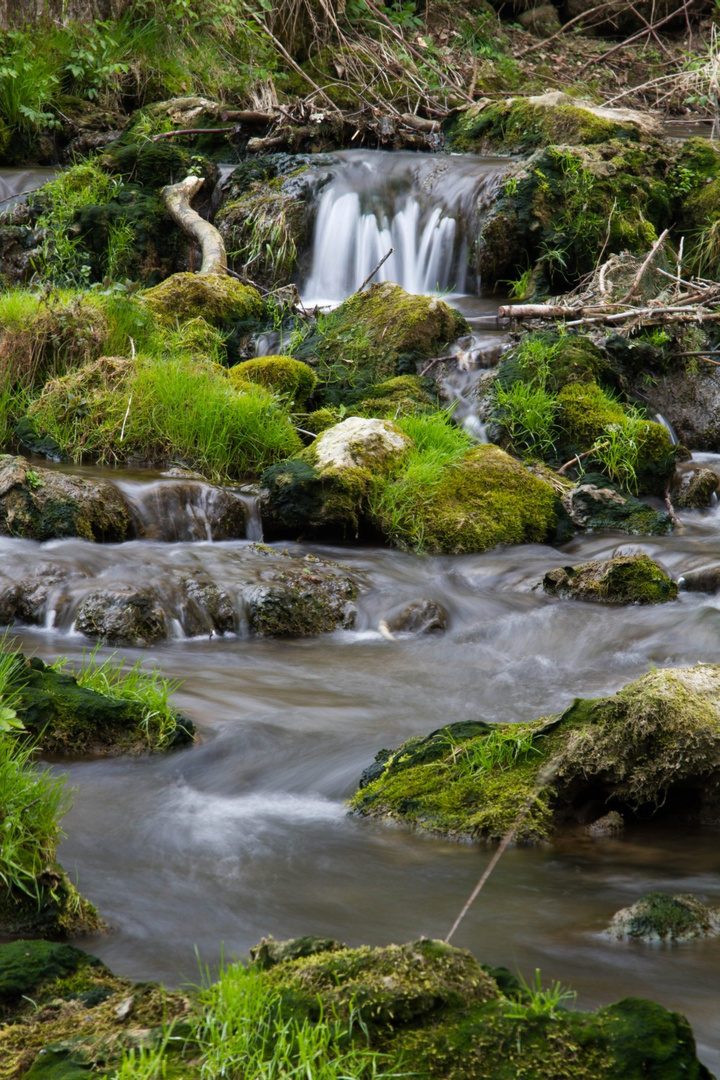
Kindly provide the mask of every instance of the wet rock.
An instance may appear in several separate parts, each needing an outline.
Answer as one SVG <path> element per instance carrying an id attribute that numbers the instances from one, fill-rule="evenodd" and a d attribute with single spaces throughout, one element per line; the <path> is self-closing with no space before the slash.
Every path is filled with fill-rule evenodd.
<path id="1" fill-rule="evenodd" d="M 119 542 L 132 535 L 131 519 L 126 504 L 114 486 L 102 480 L 89 480 L 41 468 L 33 469 L 24 458 L 0 454 L 0 534 L 11 535 L 42 541 L 55 538 L 78 537 L 93 541 Z"/>
<path id="2" fill-rule="evenodd" d="M 357 594 L 357 587 L 354 581 L 341 568 L 307 555 L 303 560 L 288 560 L 287 567 L 273 565 L 264 576 L 264 582 L 250 589 L 245 596 L 251 633 L 261 636 L 284 637 L 301 637 L 353 626 L 356 615 L 354 600 Z M 276 555 L 273 550 L 269 548 L 269 554 Z"/>
<path id="3" fill-rule="evenodd" d="M 445 632 L 447 625 L 447 615 L 442 606 L 432 601 L 424 600 L 418 600 L 411 603 L 401 610 L 398 614 L 387 620 L 388 629 L 393 633 L 424 634 L 435 632 Z"/>
<path id="4" fill-rule="evenodd" d="M 271 936 L 263 938 L 257 945 L 250 949 L 250 958 L 253 965 L 261 970 L 266 970 L 280 963 L 315 956 L 321 953 L 332 952 L 345 948 L 343 944 L 335 939 L 323 938 L 311 935 L 300 937 L 278 942 Z"/>
<path id="5" fill-rule="evenodd" d="M 639 940 L 647 942 L 680 942 L 715 936 L 720 932 L 720 909 L 711 909 L 691 894 L 649 893 L 631 906 L 620 910 L 612 918 L 607 934 L 619 940 Z"/>
<path id="6" fill-rule="evenodd" d="M 0 934 L 4 936 L 26 935 L 56 941 L 62 941 L 107 929 L 94 905 L 80 895 L 59 863 L 50 862 L 36 878 L 37 895 L 31 895 L 14 887 L 4 889 L 0 897 Z M 7 979 L 5 986 L 0 982 L 0 1018 L 12 1001 L 13 991 L 23 981 L 17 970 L 17 952 L 8 963 L 6 973 L 0 968 L 0 981 L 4 973 Z M 31 953 L 28 961 L 29 965 L 28 977 L 32 978 L 53 965 L 53 960 L 46 954 L 44 962 L 39 956 L 36 964 Z M 2 1043 L 2 1026 L 0 1023 L 0 1059 L 5 1064 Z M 56 954 L 54 964 L 59 966 L 62 962 Z M 5 947 L 0 946 L 0 958 Z M 3 993 L 6 987 L 8 996 Z"/>
<path id="7" fill-rule="evenodd" d="M 0 625 L 10 625 L 16 622 L 32 625 L 42 625 L 45 621 L 48 599 L 55 586 L 73 576 L 66 568 L 47 566 L 40 566 L 33 576 L 16 582 L 6 582 L 0 579 Z"/>
<path id="8" fill-rule="evenodd" d="M 88 636 L 105 642 L 143 646 L 165 639 L 168 633 L 164 609 L 158 594 L 151 588 L 146 586 L 135 589 L 128 585 L 109 587 L 94 590 L 86 595 L 78 606 L 76 614 L 76 629 Z"/>
<path id="9" fill-rule="evenodd" d="M 612 811 L 599 818 L 586 827 L 586 832 L 591 836 L 595 838 L 601 838 L 615 836 L 624 831 L 625 823 L 622 815 L 615 811 Z"/>
<path id="10" fill-rule="evenodd" d="M 590 531 L 615 529 L 635 535 L 661 535 L 671 531 L 673 522 L 669 514 L 653 510 L 650 506 L 633 496 L 623 492 L 620 487 L 601 474 L 587 473 L 563 499 L 563 503 L 575 527 Z"/>
<path id="11" fill-rule="evenodd" d="M 707 468 L 701 468 L 690 472 L 684 473 L 679 488 L 672 495 L 674 506 L 678 509 L 690 509 L 695 508 L 702 509 L 707 507 L 720 486 L 720 476 L 712 470 Z"/>
<path id="12" fill-rule="evenodd" d="M 713 566 L 697 570 L 684 573 L 678 580 L 678 584 L 681 590 L 715 593 L 720 589 L 720 566 Z"/>
<path id="13" fill-rule="evenodd" d="M 678 586 L 657 563 L 644 554 L 618 556 L 608 560 L 596 560 L 573 567 L 556 568 L 545 574 L 542 585 L 545 592 L 559 597 L 602 602 L 611 604 L 650 603 L 663 603 L 677 598 Z"/>
<path id="14" fill-rule="evenodd" d="M 531 809 L 520 825 L 520 835 L 530 840 L 546 837 L 562 825 L 592 820 L 609 805 L 624 816 L 671 813 L 674 820 L 720 822 L 720 665 L 698 664 L 692 667 L 654 671 L 607 698 L 577 699 L 564 713 L 530 723 L 488 726 L 464 731 L 456 724 L 420 739 L 409 739 L 380 762 L 383 772 L 354 796 L 350 808 L 364 815 L 395 818 L 417 827 L 454 836 L 501 838 L 516 822 L 519 808 L 529 801 Z"/>
<path id="15" fill-rule="evenodd" d="M 221 326 L 262 315 L 262 301 L 257 290 L 243 284 L 226 275 L 210 274 L 178 273 L 142 294 L 141 303 L 161 319 L 171 321 L 178 319 L 182 321 L 201 317 L 211 324 Z"/>
<path id="16" fill-rule="evenodd" d="M 181 585 L 190 603 L 183 613 L 183 626 L 187 636 L 197 636 L 207 633 L 215 633 L 221 635 L 235 632 L 237 620 L 233 599 L 228 592 L 220 588 L 204 574 L 199 573 L 195 575 L 188 575 L 181 578 Z"/>
<path id="17" fill-rule="evenodd" d="M 189 478 L 185 481 L 146 483 L 124 489 L 138 538 L 169 542 L 203 540 L 223 541 L 246 538 L 248 512 L 246 505 L 240 497 L 231 490 Z"/>

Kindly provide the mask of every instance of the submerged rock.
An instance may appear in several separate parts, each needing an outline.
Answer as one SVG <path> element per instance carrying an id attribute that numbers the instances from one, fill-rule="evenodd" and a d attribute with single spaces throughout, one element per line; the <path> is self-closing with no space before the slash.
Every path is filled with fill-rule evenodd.
<path id="1" fill-rule="evenodd" d="M 707 507 L 720 487 L 720 476 L 713 470 L 706 468 L 701 468 L 684 474 L 679 487 L 672 495 L 674 506 L 679 509 L 702 509 Z"/>
<path id="2" fill-rule="evenodd" d="M 89 480 L 42 468 L 34 468 L 22 457 L 0 455 L 0 533 L 42 541 L 58 538 L 77 537 L 93 541 L 118 542 L 130 537 L 133 531 L 129 511 L 121 495 L 113 485 L 101 480 Z"/>
<path id="3" fill-rule="evenodd" d="M 262 312 L 262 301 L 257 290 L 241 283 L 226 275 L 213 274 L 177 273 L 142 294 L 141 303 L 161 319 L 171 321 L 178 319 L 182 321 L 201 317 L 211 324 L 220 326 L 259 316 Z"/>
<path id="4" fill-rule="evenodd" d="M 183 613 L 182 621 L 185 632 L 190 636 L 232 633 L 237 629 L 237 618 L 232 596 L 224 589 L 220 588 L 206 575 L 201 572 L 194 575 L 186 575 L 180 579 L 182 587 L 188 599 L 188 605 Z"/>
<path id="5" fill-rule="evenodd" d="M 649 942 L 680 942 L 715 936 L 720 933 L 720 909 L 711 909 L 690 894 L 649 893 L 631 906 L 620 910 L 612 918 L 607 934 L 619 940 L 631 939 Z"/>
<path id="6" fill-rule="evenodd" d="M 440 604 L 428 600 L 417 600 L 412 602 L 386 621 L 387 628 L 393 633 L 423 634 L 446 631 L 447 623 L 447 614 Z"/>
<path id="7" fill-rule="evenodd" d="M 678 584 L 681 590 L 715 593 L 720 589 L 720 566 L 713 566 L 697 570 L 684 573 L 678 580 Z"/>
<path id="8" fill-rule="evenodd" d="M 635 535 L 662 535 L 672 530 L 673 524 L 669 513 L 657 511 L 634 496 L 624 492 L 604 475 L 587 473 L 563 499 L 563 503 L 575 527 L 590 531 L 606 530 L 618 530 Z"/>
<path id="9" fill-rule="evenodd" d="M 611 811 L 586 826 L 586 831 L 592 838 L 605 838 L 619 835 L 625 829 L 625 822 L 621 814 L 616 811 Z"/>
<path id="10" fill-rule="evenodd" d="M 96 638 L 105 643 L 116 643 L 143 646 L 165 639 L 168 635 L 168 627 L 161 599 L 153 589 L 148 586 L 137 588 L 127 585 L 99 588 L 85 595 L 77 609 L 75 620 L 77 630 L 92 638 Z"/>
<path id="11" fill-rule="evenodd" d="M 546 593 L 557 596 L 612 604 L 649 603 L 664 603 L 677 598 L 678 586 L 655 561 L 643 554 L 615 556 L 609 560 L 596 560 L 573 567 L 557 568 L 546 573 L 541 584 Z"/>
<path id="12" fill-rule="evenodd" d="M 501 838 L 515 823 L 520 809 L 528 802 L 530 809 L 520 828 L 522 838 L 545 838 L 561 825 L 592 821 L 609 808 L 626 816 L 673 812 L 674 818 L 713 823 L 720 821 L 720 665 L 699 664 L 694 667 L 654 671 L 607 698 L 577 700 L 561 714 L 530 723 L 440 728 L 427 737 L 409 739 L 394 751 L 384 751 L 372 768 L 375 777 L 351 799 L 351 809 L 364 815 L 394 818 L 424 829 L 455 836 Z"/>

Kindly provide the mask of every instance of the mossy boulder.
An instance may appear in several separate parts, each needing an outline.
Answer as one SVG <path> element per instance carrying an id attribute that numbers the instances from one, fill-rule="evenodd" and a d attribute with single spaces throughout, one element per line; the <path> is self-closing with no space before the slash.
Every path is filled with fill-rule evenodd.
<path id="1" fill-rule="evenodd" d="M 259 384 L 287 397 L 292 405 L 302 409 L 315 387 L 317 379 L 312 369 L 309 365 L 286 356 L 270 355 L 241 362 L 230 369 L 229 376 L 232 383 L 240 388 L 248 382 Z"/>
<path id="2" fill-rule="evenodd" d="M 238 321 L 260 317 L 263 307 L 260 295 L 255 289 L 239 282 L 227 275 L 211 274 L 177 273 L 142 294 L 141 303 L 162 320 L 168 322 L 184 321 L 201 317 L 211 324 L 220 326 L 233 324 Z"/>
<path id="3" fill-rule="evenodd" d="M 592 1014 L 558 1007 L 546 1012 L 536 1007 L 526 989 L 506 969 L 480 964 L 467 950 L 455 948 L 441 941 L 423 938 L 406 944 L 372 948 L 338 948 L 336 941 L 313 955 L 292 957 L 296 946 L 308 940 L 274 943 L 288 953 L 288 957 L 263 972 L 263 981 L 280 993 L 282 1014 L 313 1021 L 332 1014 L 345 1023 L 359 1012 L 372 1048 L 388 1055 L 391 1071 L 411 1071 L 423 1080 L 514 1080 L 518 1077 L 567 1077 L 576 1080 L 640 1080 L 647 1076 L 686 1076 L 696 1080 L 710 1080 L 710 1074 L 697 1060 L 692 1033 L 686 1019 L 647 1000 L 627 998 Z"/>
<path id="4" fill-rule="evenodd" d="M 714 496 L 720 487 L 720 475 L 712 469 L 700 468 L 684 473 L 678 488 L 673 494 L 674 505 L 679 509 L 702 509 L 709 506 Z"/>
<path id="5" fill-rule="evenodd" d="M 563 498 L 563 504 L 572 522 L 576 527 L 587 531 L 616 530 L 635 535 L 662 535 L 672 531 L 673 523 L 669 513 L 655 510 L 645 502 L 626 492 L 601 473 L 586 473 Z"/>
<path id="6" fill-rule="evenodd" d="M 45 754 L 112 754 L 122 751 L 138 751 L 151 747 L 151 734 L 145 719 L 146 709 L 141 703 L 107 695 L 79 685 L 75 677 L 60 670 L 55 670 L 36 657 L 28 659 L 21 654 L 16 659 L 12 674 L 12 684 L 18 687 L 19 697 L 16 712 L 26 729 L 37 738 Z M 175 735 L 171 742 L 174 747 L 192 741 L 194 726 L 190 720 L 178 717 Z"/>
<path id="7" fill-rule="evenodd" d="M 632 604 L 664 603 L 677 598 L 678 586 L 658 564 L 645 554 L 617 556 L 609 560 L 596 560 L 573 567 L 569 566 L 548 571 L 543 578 L 542 586 L 545 592 L 553 596 L 614 604 Z"/>
<path id="8" fill-rule="evenodd" d="M 547 838 L 558 827 L 591 821 L 610 810 L 646 819 L 664 809 L 678 819 L 720 822 L 720 666 L 699 664 L 694 667 L 654 671 L 605 699 L 578 699 L 562 714 L 532 722 L 507 725 L 457 724 L 436 730 L 427 737 L 410 739 L 392 752 L 383 751 L 373 767 L 374 773 L 349 803 L 353 811 L 369 816 L 390 817 L 427 830 L 452 836 L 499 839 L 515 824 L 521 807 L 530 806 L 518 829 L 521 839 Z"/>
<path id="9" fill-rule="evenodd" d="M 356 407 L 356 411 L 362 415 L 393 419 L 403 416 L 429 411 L 437 406 L 437 401 L 425 387 L 425 380 L 416 375 L 401 375 L 384 381 L 369 388 Z"/>
<path id="10" fill-rule="evenodd" d="M 608 935 L 619 940 L 629 939 L 650 942 L 680 942 L 715 936 L 720 932 L 720 909 L 712 909 L 690 894 L 672 895 L 657 891 L 644 896 L 634 904 L 615 913 L 607 931 Z"/>
<path id="11" fill-rule="evenodd" d="M 286 565 L 276 563 L 277 551 L 256 544 L 256 551 L 269 557 L 267 570 L 261 573 L 262 581 L 247 592 L 245 599 L 248 621 L 251 632 L 262 637 L 304 637 L 341 628 L 348 629 L 353 627 L 357 611 L 354 603 L 358 590 L 357 583 L 345 567 L 308 555 L 299 561 L 286 554 Z"/>
<path id="12" fill-rule="evenodd" d="M 402 374 L 415 374 L 418 361 L 441 355 L 448 345 L 469 329 L 464 319 L 440 299 L 408 293 L 392 281 L 371 285 L 367 290 L 353 295 L 323 319 L 321 324 L 293 351 L 298 359 L 315 358 L 321 390 L 326 404 L 353 402 L 370 393 L 371 387 Z"/>
<path id="13" fill-rule="evenodd" d="M 559 422 L 562 432 L 562 453 L 569 458 L 588 450 L 616 432 L 621 446 L 627 444 L 625 454 L 630 455 L 629 464 L 634 469 L 638 490 L 643 493 L 661 495 L 666 491 L 675 473 L 675 450 L 667 428 L 657 422 L 643 421 L 629 415 L 619 402 L 610 398 L 603 389 L 594 383 L 572 383 L 562 388 L 556 399 L 559 411 Z"/>
<path id="14" fill-rule="evenodd" d="M 401 522 L 389 520 L 390 505 L 386 511 L 380 503 L 375 511 L 374 522 L 380 532 L 392 536 L 396 543 L 408 543 L 421 529 L 426 550 L 436 553 L 459 554 L 483 551 L 500 544 L 516 544 L 528 542 L 542 542 L 552 537 L 566 516 L 551 485 L 535 476 L 518 461 L 496 446 L 482 445 L 468 451 L 455 463 L 445 468 L 437 484 L 429 490 L 418 490 L 416 506 L 408 507 Z"/>
<path id="15" fill-rule="evenodd" d="M 11 1006 L 21 1004 L 23 997 L 34 996 L 36 992 L 50 982 L 75 975 L 77 971 L 88 966 L 99 969 L 103 966 L 97 958 L 71 945 L 38 940 L 20 940 L 0 946 L 0 1005 L 5 1013 Z"/>
<path id="16" fill-rule="evenodd" d="M 58 538 L 77 537 L 93 541 L 121 542 L 134 534 L 130 514 L 120 492 L 110 483 L 100 480 L 89 480 L 41 468 L 34 468 L 22 457 L 0 455 L 0 533 L 41 541 Z"/>
<path id="17" fill-rule="evenodd" d="M 297 458 L 269 467 L 261 477 L 261 507 L 264 525 L 269 535 L 357 535 L 365 516 L 366 502 L 374 478 L 388 473 L 409 451 L 413 442 L 391 421 L 369 418 L 352 417 L 323 431 Z"/>
<path id="18" fill-rule="evenodd" d="M 629 110 L 603 108 L 556 90 L 539 96 L 509 98 L 500 102 L 484 99 L 451 117 L 445 124 L 447 143 L 452 150 L 463 152 L 485 152 L 492 150 L 504 153 L 514 153 L 552 144 L 565 145 L 589 145 L 605 143 L 615 138 L 636 142 L 649 135 L 662 136 L 662 128 L 647 115 Z"/>

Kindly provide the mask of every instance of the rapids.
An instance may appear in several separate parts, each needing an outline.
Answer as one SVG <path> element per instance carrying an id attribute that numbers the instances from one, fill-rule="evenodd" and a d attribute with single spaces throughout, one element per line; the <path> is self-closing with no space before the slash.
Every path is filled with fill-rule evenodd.
<path id="1" fill-rule="evenodd" d="M 573 697 L 606 694 L 655 666 L 720 662 L 720 597 L 685 591 L 676 603 L 655 607 L 610 608 L 551 599 L 531 588 L 550 567 L 637 549 L 657 558 L 674 576 L 716 562 L 720 548 L 720 508 L 683 513 L 683 531 L 650 540 L 609 534 L 579 536 L 560 550 L 534 544 L 462 557 L 422 557 L 384 549 L 289 546 L 339 560 L 367 577 L 355 629 L 303 640 L 178 639 L 144 654 L 143 662 L 185 682 L 176 699 L 200 727 L 201 743 L 171 756 L 58 763 L 78 792 L 59 857 L 112 926 L 112 934 L 86 942 L 119 973 L 175 984 L 198 976 L 195 946 L 203 963 L 218 964 L 221 952 L 242 954 L 263 935 L 324 934 L 355 944 L 444 935 L 489 857 L 490 848 L 460 844 L 345 815 L 343 803 L 377 750 L 454 719 L 512 720 L 538 717 L 569 705 Z M 599 933 L 615 911 L 652 889 L 693 892 L 720 906 L 718 831 L 669 822 L 630 824 L 623 837 L 593 842 L 580 832 L 547 847 L 510 849 L 454 939 L 484 960 L 570 983 L 588 1008 L 631 994 L 649 996 L 688 1015 L 708 1066 L 720 1068 L 718 1009 L 720 939 L 661 949 L 607 941 Z M 42 557 L 56 565 L 82 561 L 91 574 L 157 577 L 190 561 L 226 587 L 234 559 L 248 553 L 248 542 L 143 541 L 105 547 L 76 540 L 45 543 L 5 539 L 2 566 Z M 449 629 L 444 635 L 386 641 L 378 624 L 416 598 L 436 600 L 448 611 Z M 80 657 L 88 643 L 70 631 L 21 629 L 19 639 L 43 658 Z M 720 470 L 720 455 L 702 455 L 702 463 Z M 143 485 L 137 471 L 119 485 Z M 127 648 L 131 661 L 143 654 Z"/>

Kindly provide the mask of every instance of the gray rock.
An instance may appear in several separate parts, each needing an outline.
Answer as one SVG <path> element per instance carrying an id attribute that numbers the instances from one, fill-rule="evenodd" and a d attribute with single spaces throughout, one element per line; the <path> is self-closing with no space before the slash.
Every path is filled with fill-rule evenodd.
<path id="1" fill-rule="evenodd" d="M 393 633 L 422 634 L 445 631 L 447 624 L 447 615 L 443 608 L 435 602 L 423 599 L 412 602 L 405 607 L 395 616 L 387 620 L 387 627 Z"/>
<path id="2" fill-rule="evenodd" d="M 601 838 L 615 836 L 624 830 L 625 824 L 623 817 L 616 811 L 611 811 L 586 827 L 586 832 L 591 836 L 595 838 Z"/>
<path id="3" fill-rule="evenodd" d="M 678 585 L 682 590 L 715 593 L 720 589 L 720 565 L 687 572 L 678 579 Z"/>
<path id="4" fill-rule="evenodd" d="M 601 474 L 586 474 L 563 499 L 563 504 L 575 526 L 587 530 L 601 530 L 614 529 L 637 535 L 661 535 L 672 530 L 672 520 L 669 514 L 653 510 L 650 506 L 633 496 L 623 492 L 617 485 Z"/>
<path id="5" fill-rule="evenodd" d="M 162 604 L 156 592 L 148 587 L 134 589 L 130 586 L 118 586 L 95 590 L 85 596 L 78 607 L 76 614 L 76 628 L 87 636 L 99 639 L 103 642 L 144 646 L 167 638 L 167 624 Z"/>
<path id="6" fill-rule="evenodd" d="M 674 505 L 678 509 L 706 508 L 720 485 L 720 476 L 712 470 L 707 468 L 700 468 L 683 474 L 679 488 L 674 492 L 672 497 Z"/>
<path id="7" fill-rule="evenodd" d="M 219 587 L 203 573 L 181 577 L 181 585 L 189 602 L 182 615 L 183 628 L 189 636 L 199 636 L 206 633 L 216 633 L 221 635 L 234 632 L 237 627 L 236 611 L 230 594 Z"/>
<path id="8" fill-rule="evenodd" d="M 338 567 L 307 555 L 303 560 L 293 560 L 286 566 L 275 566 L 269 569 L 264 581 L 249 590 L 246 595 L 248 619 L 251 632 L 260 636 L 287 637 L 308 636 L 338 628 L 349 629 L 354 625 L 357 611 L 354 602 L 357 592 L 356 583 Z"/>
<path id="9" fill-rule="evenodd" d="M 648 894 L 631 906 L 620 910 L 614 915 L 606 933 L 619 940 L 630 939 L 648 942 L 680 942 L 715 936 L 720 932 L 720 909 L 711 909 L 689 893 L 672 895 L 660 892 Z"/>

